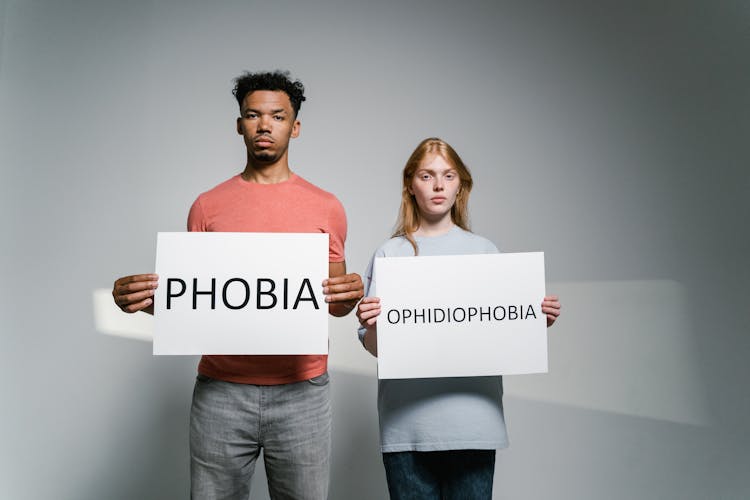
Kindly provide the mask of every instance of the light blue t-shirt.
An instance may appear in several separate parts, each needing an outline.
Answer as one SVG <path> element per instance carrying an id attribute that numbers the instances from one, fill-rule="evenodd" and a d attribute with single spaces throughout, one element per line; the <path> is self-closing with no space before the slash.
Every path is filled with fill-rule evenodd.
<path id="1" fill-rule="evenodd" d="M 461 449 L 495 449 L 507 447 L 508 443 L 502 404 L 502 378 L 498 376 L 484 377 L 470 377 L 379 380 L 378 399 L 381 445 L 381 452 L 456 450 Z M 498 249 L 487 239 L 454 226 L 449 232 L 439 236 L 416 238 L 420 256 L 498 253 Z M 395 237 L 383 244 L 375 253 L 366 272 L 366 296 L 376 296 L 373 274 L 374 258 L 380 257 L 414 256 L 414 249 L 404 237 Z M 361 340 L 365 330 L 360 327 L 359 334 Z"/>

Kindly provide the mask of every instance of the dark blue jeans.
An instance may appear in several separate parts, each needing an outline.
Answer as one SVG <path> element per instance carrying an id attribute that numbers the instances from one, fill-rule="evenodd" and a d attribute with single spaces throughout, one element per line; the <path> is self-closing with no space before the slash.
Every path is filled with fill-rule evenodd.
<path id="1" fill-rule="evenodd" d="M 449 450 L 430 452 L 405 452 L 383 453 L 383 457 L 390 496 L 391 500 L 491 500 L 492 493 L 495 459 L 495 450 Z"/>

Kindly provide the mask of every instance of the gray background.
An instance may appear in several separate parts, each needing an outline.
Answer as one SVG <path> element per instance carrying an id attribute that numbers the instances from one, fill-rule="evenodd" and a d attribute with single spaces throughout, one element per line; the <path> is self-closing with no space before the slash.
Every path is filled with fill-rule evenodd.
<path id="1" fill-rule="evenodd" d="M 155 232 L 183 230 L 189 205 L 198 194 L 242 170 L 245 148 L 235 132 L 236 105 L 230 93 L 232 78 L 244 70 L 287 68 L 304 81 L 310 101 L 303 106 L 301 136 L 292 144 L 291 168 L 341 198 L 349 217 L 348 268 L 362 273 L 373 250 L 389 235 L 398 208 L 400 168 L 419 139 L 436 134 L 453 144 L 472 169 L 477 185 L 471 202 L 473 229 L 508 251 L 546 251 L 548 290 L 562 293 L 566 315 L 550 334 L 550 373 L 541 379 L 507 378 L 506 405 L 512 447 L 499 453 L 495 497 L 519 499 L 747 498 L 750 494 L 747 291 L 750 100 L 750 9 L 745 2 L 365 1 L 328 0 L 319 2 L 37 1 L 0 0 L 0 213 L 6 229 L 2 231 L 0 497 L 11 499 L 150 499 L 188 497 L 187 419 L 196 358 L 152 356 L 150 344 L 96 333 L 90 295 L 121 275 L 153 269 Z M 365 368 L 332 368 L 335 411 L 331 499 L 381 499 L 387 496 L 376 443 L 375 382 L 370 359 Z M 332 343 L 356 353 L 340 357 L 357 364 L 353 317 L 331 320 Z M 253 498 L 267 498 L 260 473 Z"/>

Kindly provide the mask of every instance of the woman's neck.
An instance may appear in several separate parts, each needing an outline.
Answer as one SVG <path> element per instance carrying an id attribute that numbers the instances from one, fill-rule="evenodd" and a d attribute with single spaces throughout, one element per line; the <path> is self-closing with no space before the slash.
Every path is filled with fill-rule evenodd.
<path id="1" fill-rule="evenodd" d="M 445 214 L 448 215 L 437 220 L 428 220 L 430 218 L 420 217 L 420 224 L 418 229 L 413 234 L 416 236 L 426 237 L 439 236 L 447 233 L 455 226 L 449 214 Z"/>

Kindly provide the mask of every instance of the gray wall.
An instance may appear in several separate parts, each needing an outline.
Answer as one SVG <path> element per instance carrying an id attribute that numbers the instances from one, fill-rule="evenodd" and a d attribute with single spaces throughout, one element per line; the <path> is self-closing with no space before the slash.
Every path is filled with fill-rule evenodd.
<path id="1" fill-rule="evenodd" d="M 362 273 L 373 250 L 389 234 L 398 208 L 400 168 L 418 140 L 436 134 L 453 144 L 473 170 L 477 186 L 472 198 L 473 228 L 507 251 L 545 250 L 549 291 L 561 291 L 566 315 L 550 334 L 550 374 L 535 378 L 508 377 L 506 404 L 512 444 L 498 455 L 495 497 L 519 499 L 745 498 L 750 496 L 748 363 L 747 286 L 750 102 L 750 10 L 745 2 L 365 1 L 284 2 L 86 1 L 0 1 L 0 216 L 6 227 L 2 232 L 0 471 L 0 497 L 12 499 L 179 499 L 188 495 L 187 418 L 196 358 L 153 358 L 149 344 L 96 333 L 90 295 L 121 275 L 153 269 L 155 232 L 183 230 L 188 207 L 198 194 L 242 169 L 244 148 L 235 131 L 231 79 L 243 70 L 288 68 L 306 83 L 309 100 L 302 109 L 302 135 L 292 146 L 291 164 L 302 176 L 338 195 L 349 213 L 348 268 Z M 365 370 L 334 369 L 335 444 L 331 499 L 385 498 L 384 477 L 377 450 L 374 376 Z M 332 334 L 340 345 L 355 346 L 353 317 L 331 320 Z M 260 476 L 253 498 L 267 498 Z"/>

